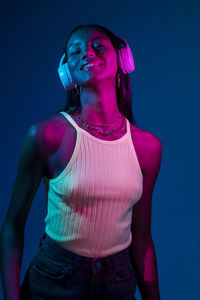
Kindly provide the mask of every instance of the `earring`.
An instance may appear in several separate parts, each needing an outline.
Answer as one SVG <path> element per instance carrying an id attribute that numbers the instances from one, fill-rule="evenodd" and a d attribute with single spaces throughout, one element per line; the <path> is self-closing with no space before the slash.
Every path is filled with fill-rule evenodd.
<path id="1" fill-rule="evenodd" d="M 75 89 L 77 94 L 80 95 L 80 94 L 77 83 L 75 83 Z"/>
<path id="2" fill-rule="evenodd" d="M 118 72 L 118 88 L 120 88 L 120 74 Z"/>

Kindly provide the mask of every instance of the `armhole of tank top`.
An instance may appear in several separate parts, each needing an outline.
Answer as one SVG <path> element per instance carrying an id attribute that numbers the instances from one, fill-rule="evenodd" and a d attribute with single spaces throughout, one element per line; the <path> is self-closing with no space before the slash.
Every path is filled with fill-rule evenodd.
<path id="1" fill-rule="evenodd" d="M 63 170 L 57 177 L 53 178 L 48 178 L 44 176 L 44 181 L 45 185 L 51 183 L 55 183 L 63 178 L 63 177 L 71 168 L 74 162 L 75 161 L 78 154 L 79 148 L 80 150 L 81 135 L 76 129 L 76 139 L 73 152 L 70 159 L 68 163 Z M 66 116 L 66 115 L 61 112 L 59 113 L 71 124 L 68 120 Z"/>
<path id="2" fill-rule="evenodd" d="M 131 127 L 129 122 L 128 127 L 129 125 L 129 135 L 128 133 L 129 137 L 129 140 L 132 151 L 133 149 L 135 160 L 136 160 L 136 164 L 137 164 L 140 175 L 142 178 L 142 182 L 143 180 L 143 176 L 142 169 L 140 165 L 139 159 L 136 152 L 134 143 L 133 142 L 131 131 Z"/>

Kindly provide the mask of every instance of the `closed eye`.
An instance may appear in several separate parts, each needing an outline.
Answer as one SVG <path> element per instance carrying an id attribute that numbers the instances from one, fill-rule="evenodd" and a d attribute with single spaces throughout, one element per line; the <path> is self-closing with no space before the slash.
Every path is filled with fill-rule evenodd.
<path id="1" fill-rule="evenodd" d="M 79 52 L 80 51 L 77 51 L 72 53 L 70 54 L 73 55 Z"/>
<path id="2" fill-rule="evenodd" d="M 77 53 L 81 51 L 79 50 L 80 51 L 72 52 L 71 55 L 73 55 Z M 98 45 L 97 48 L 101 47 L 105 47 L 102 45 Z"/>

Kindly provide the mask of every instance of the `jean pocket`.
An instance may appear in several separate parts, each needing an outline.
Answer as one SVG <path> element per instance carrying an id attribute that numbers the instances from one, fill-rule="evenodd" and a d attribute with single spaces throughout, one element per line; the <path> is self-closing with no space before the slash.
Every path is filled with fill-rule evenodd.
<path id="1" fill-rule="evenodd" d="M 121 282 L 131 280 L 129 279 L 133 279 L 136 283 L 136 274 L 134 269 L 132 265 L 131 264 L 127 266 L 121 266 L 116 268 L 113 272 L 114 277 L 117 282 Z"/>
<path id="2" fill-rule="evenodd" d="M 49 258 L 43 255 L 39 257 L 38 257 L 32 266 L 32 271 L 34 271 L 37 273 L 42 276 L 56 280 L 60 280 L 64 278 L 65 276 L 69 276 L 72 275 L 73 269 L 73 267 L 71 263 L 69 261 L 67 264 L 63 264 L 53 261 Z"/>

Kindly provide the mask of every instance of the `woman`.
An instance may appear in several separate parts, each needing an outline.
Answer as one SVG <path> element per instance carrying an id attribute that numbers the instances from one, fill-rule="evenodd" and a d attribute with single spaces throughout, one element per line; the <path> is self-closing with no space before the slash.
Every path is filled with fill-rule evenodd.
<path id="1" fill-rule="evenodd" d="M 68 36 L 58 71 L 63 85 L 67 91 L 67 105 L 54 116 L 31 127 L 26 136 L 22 145 L 18 171 L 10 205 L 1 234 L 1 255 L 2 265 L 1 269 L 6 299 L 51 299 L 55 300 L 74 299 L 117 299 L 122 300 L 134 299 L 137 283 L 143 299 L 160 300 L 155 250 L 151 235 L 151 208 L 153 188 L 157 178 L 161 162 L 161 142 L 152 134 L 136 127 L 131 112 L 131 92 L 128 74 L 134 70 L 134 61 L 129 47 L 125 40 L 115 35 L 103 26 L 91 24 L 76 27 Z M 30 264 L 22 284 L 18 289 L 23 244 L 24 228 L 32 201 L 42 178 L 46 186 L 48 211 L 45 221 L 45 232 L 41 238 L 38 252 Z M 11 289 L 16 292 L 12 295 Z"/>

